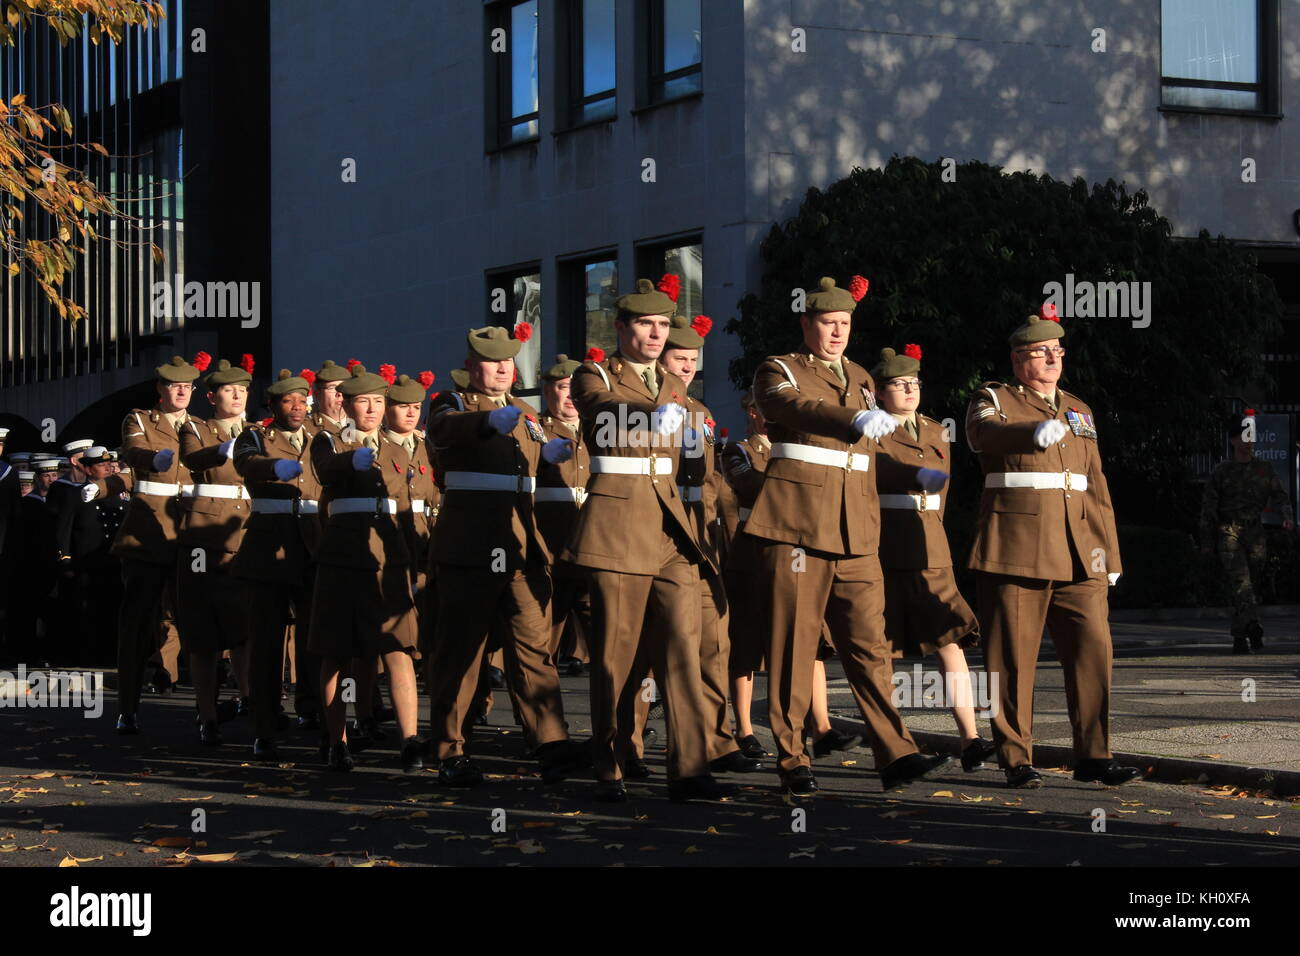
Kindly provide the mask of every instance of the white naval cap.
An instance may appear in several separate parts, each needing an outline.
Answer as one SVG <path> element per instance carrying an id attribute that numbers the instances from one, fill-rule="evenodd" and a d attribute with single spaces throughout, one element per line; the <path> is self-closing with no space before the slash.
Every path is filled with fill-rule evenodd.
<path id="1" fill-rule="evenodd" d="M 69 454 L 74 453 L 78 451 L 90 448 L 93 444 L 93 439 L 79 439 L 66 443 L 63 450 Z"/>
<path id="2" fill-rule="evenodd" d="M 19 480 L 30 482 L 34 481 L 35 475 L 34 471 L 28 470 L 19 470 L 18 475 Z"/>

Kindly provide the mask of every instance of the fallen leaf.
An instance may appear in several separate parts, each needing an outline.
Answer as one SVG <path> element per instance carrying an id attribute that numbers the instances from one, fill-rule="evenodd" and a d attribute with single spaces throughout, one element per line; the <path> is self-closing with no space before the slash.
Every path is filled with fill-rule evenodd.
<path id="1" fill-rule="evenodd" d="M 842 760 L 839 765 L 842 767 L 848 767 L 855 766 L 858 762 L 855 760 Z"/>
<path id="2" fill-rule="evenodd" d="M 703 852 L 696 846 L 690 844 L 683 852 L 686 854 L 691 854 Z"/>
<path id="3" fill-rule="evenodd" d="M 1235 819 L 1235 814 L 1205 814 L 1206 818 L 1219 819 Z"/>
<path id="4" fill-rule="evenodd" d="M 875 842 L 892 845 L 902 845 L 912 843 L 911 837 L 906 839 L 890 840 L 884 840 L 876 839 L 878 840 Z"/>
<path id="5" fill-rule="evenodd" d="M 1151 809 L 1147 812 L 1152 814 L 1167 815 L 1172 815 L 1172 812 L 1170 811 L 1158 809 Z"/>
<path id="6" fill-rule="evenodd" d="M 946 790 L 940 790 L 942 791 L 937 791 L 931 794 L 931 797 L 952 798 L 954 795 L 952 791 Z"/>
<path id="7" fill-rule="evenodd" d="M 152 845 L 158 847 L 190 847 L 191 841 L 189 838 L 176 836 L 159 837 L 157 840 L 153 841 Z"/>

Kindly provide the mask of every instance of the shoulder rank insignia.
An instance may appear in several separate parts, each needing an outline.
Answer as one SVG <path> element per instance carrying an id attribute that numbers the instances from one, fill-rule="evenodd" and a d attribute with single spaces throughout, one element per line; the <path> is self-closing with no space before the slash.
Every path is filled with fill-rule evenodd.
<path id="1" fill-rule="evenodd" d="M 1066 413 L 1067 423 L 1076 436 L 1097 439 L 1097 432 L 1092 414 L 1082 413 L 1071 407 Z"/>

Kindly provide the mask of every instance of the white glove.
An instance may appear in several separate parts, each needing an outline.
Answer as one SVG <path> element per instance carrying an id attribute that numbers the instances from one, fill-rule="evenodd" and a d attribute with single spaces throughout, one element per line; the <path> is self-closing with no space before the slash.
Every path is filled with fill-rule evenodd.
<path id="1" fill-rule="evenodd" d="M 554 438 L 545 443 L 541 452 L 543 459 L 550 464 L 556 464 L 569 461 L 573 456 L 573 449 L 571 440 L 561 438 Z"/>
<path id="2" fill-rule="evenodd" d="M 501 435 L 509 434 L 515 428 L 522 413 L 521 409 L 510 405 L 492 409 L 488 416 L 489 425 Z"/>
<path id="3" fill-rule="evenodd" d="M 1066 424 L 1057 419 L 1041 422 L 1034 430 L 1034 441 L 1037 446 L 1044 449 L 1057 442 L 1064 437 L 1068 430 Z"/>
<path id="4" fill-rule="evenodd" d="M 1117 582 L 1121 575 L 1120 572 L 1111 572 L 1107 574 L 1109 586 L 1115 586 Z"/>
<path id="5" fill-rule="evenodd" d="M 85 484 L 81 489 L 81 497 L 83 502 L 89 502 L 95 499 L 98 495 L 98 488 L 94 483 Z"/>
<path id="6" fill-rule="evenodd" d="M 917 477 L 924 491 L 928 493 L 934 493 L 940 491 L 948 481 L 948 474 L 938 470 L 926 468 L 920 468 Z"/>
<path id="7" fill-rule="evenodd" d="M 361 447 L 354 451 L 352 457 L 352 467 L 357 471 L 365 471 L 371 468 L 374 462 L 375 456 L 374 450 L 369 447 Z"/>
<path id="8" fill-rule="evenodd" d="M 656 430 L 659 435 L 667 435 L 677 431 L 684 421 L 687 413 L 684 407 L 676 403 L 668 403 L 657 408 L 655 412 L 657 422 Z"/>
<path id="9" fill-rule="evenodd" d="M 219 450 L 224 457 L 229 460 L 232 454 L 233 449 L 235 442 L 234 438 L 224 442 L 219 446 Z"/>
<path id="10" fill-rule="evenodd" d="M 898 427 L 898 423 L 892 414 L 881 409 L 874 409 L 867 411 L 859 411 L 853 418 L 853 427 L 869 438 L 877 439 L 891 433 Z"/>
<path id="11" fill-rule="evenodd" d="M 169 449 L 163 449 L 155 454 L 152 463 L 152 470 L 155 472 L 164 472 L 170 469 L 174 455 L 173 451 Z"/>

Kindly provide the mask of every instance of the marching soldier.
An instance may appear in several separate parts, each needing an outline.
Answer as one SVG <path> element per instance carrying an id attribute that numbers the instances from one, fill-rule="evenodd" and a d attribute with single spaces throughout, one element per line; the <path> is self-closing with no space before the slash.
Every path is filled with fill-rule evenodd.
<path id="1" fill-rule="evenodd" d="M 319 660 L 308 649 L 317 553 L 321 535 L 320 509 L 321 487 L 308 450 L 316 433 L 307 421 L 310 384 L 285 368 L 266 392 L 272 415 L 271 424 L 249 424 L 235 441 L 234 464 L 251 496 L 251 511 L 240 546 L 231 566 L 231 574 L 244 581 L 250 624 L 250 686 L 252 715 L 255 727 L 254 758 L 273 762 L 279 757 L 274 738 L 282 726 L 280 699 L 285 656 L 286 626 L 291 609 L 299 636 L 295 643 L 295 707 L 300 729 L 319 728 Z"/>
<path id="2" fill-rule="evenodd" d="M 570 393 L 572 375 L 581 363 L 561 354 L 556 357 L 556 363 L 543 374 L 543 394 L 546 410 L 540 417 L 540 424 L 548 440 L 560 438 L 573 443 L 573 457 L 553 464 L 543 460 L 539 465 L 537 492 L 534 497 L 536 520 L 551 556 L 558 557 L 572 537 L 579 511 L 586 497 L 586 486 L 590 472 L 590 452 L 583 439 L 580 419 Z M 587 637 L 591 629 L 591 605 L 589 580 L 585 570 L 558 561 L 551 565 L 552 593 L 550 612 L 552 630 L 550 649 L 560 671 L 571 676 L 580 675 L 588 658 Z"/>
<path id="3" fill-rule="evenodd" d="M 94 632 L 88 623 L 92 614 L 97 617 L 109 612 L 116 614 L 117 587 L 115 583 L 117 563 L 108 553 L 115 524 L 110 532 L 105 526 L 102 511 L 116 507 L 105 499 L 92 500 L 97 490 L 90 482 L 106 478 L 109 473 L 107 450 L 100 445 L 75 448 L 75 478 L 61 478 L 51 487 L 51 495 L 59 500 L 53 515 L 57 554 L 60 569 L 59 592 L 60 639 L 71 662 L 82 664 L 88 662 L 82 655 L 92 650 L 84 644 Z"/>
<path id="4" fill-rule="evenodd" d="M 964 648 L 978 643 L 978 625 L 974 614 L 958 590 L 943 522 L 945 495 L 924 493 L 915 482 L 906 480 L 904 467 L 881 468 L 876 478 L 881 511 L 880 557 L 885 579 L 885 632 L 895 657 L 936 654 L 945 689 L 962 741 L 961 763 L 966 772 L 978 770 L 997 749 L 977 734 Z M 918 412 L 921 394 L 919 345 L 907 345 L 903 355 L 890 348 L 881 349 L 880 360 L 870 373 L 879 386 L 878 403 L 897 420 L 899 428 L 880 438 L 879 458 L 889 457 L 899 466 L 919 466 L 939 471 L 951 468 L 951 454 L 944 426 Z"/>
<path id="5" fill-rule="evenodd" d="M 594 625 L 592 633 L 591 692 L 596 799 L 618 803 L 628 799 L 615 743 L 618 738 L 622 696 L 640 692 L 635 673 L 639 657 L 650 665 L 666 698 L 670 799 L 715 798 L 727 792 L 709 773 L 709 742 L 715 717 L 706 711 L 700 663 L 700 565 L 706 561 L 674 481 L 681 457 L 685 383 L 657 362 L 667 341 L 676 304 L 649 280 L 640 279 L 635 292 L 618 299 L 615 326 L 620 350 L 602 362 L 587 361 L 572 375 L 572 398 L 581 416 L 586 443 L 593 451 L 588 495 L 564 559 L 591 571 Z"/>
<path id="6" fill-rule="evenodd" d="M 1234 457 L 1218 465 L 1207 481 L 1203 497 L 1200 528 L 1202 554 L 1217 552 L 1229 584 L 1234 610 L 1231 627 L 1234 654 L 1247 654 L 1262 647 L 1263 628 L 1260 624 L 1252 579 L 1258 580 L 1267 556 L 1267 544 L 1261 519 L 1264 509 L 1270 508 L 1283 516 L 1282 526 L 1287 532 L 1294 528 L 1291 502 L 1274 469 L 1254 455 L 1254 409 L 1246 409 L 1244 415 L 1231 415 L 1227 424 Z"/>
<path id="7" fill-rule="evenodd" d="M 138 707 L 145 664 L 159 647 L 159 625 L 164 590 L 174 588 L 177 553 L 176 543 L 182 485 L 191 481 L 180 460 L 179 432 L 189 418 L 187 410 L 199 370 L 179 356 L 159 368 L 156 388 L 160 401 L 151 409 L 133 409 L 123 421 L 122 458 L 133 474 L 133 496 L 111 552 L 122 561 L 123 595 L 118 622 L 118 687 L 120 712 L 116 729 L 119 734 L 139 734 Z"/>
<path id="8" fill-rule="evenodd" d="M 224 742 L 218 724 L 218 663 L 224 650 L 231 650 L 243 697 L 249 697 L 246 641 L 249 629 L 244 583 L 229 572 L 249 515 L 248 494 L 233 461 L 234 444 L 245 427 L 244 414 L 251 381 L 251 355 L 238 367 L 223 359 L 203 380 L 216 416 L 207 422 L 192 418 L 180 430 L 180 457 L 195 479 L 194 487 L 183 494 L 178 548 L 179 560 L 175 619 L 183 650 L 187 652 L 200 720 L 200 741 L 207 746 L 221 746 Z"/>
<path id="9" fill-rule="evenodd" d="M 1140 776 L 1140 769 L 1119 766 L 1111 757 L 1107 732 L 1112 656 L 1107 587 L 1119 578 L 1121 567 L 1113 509 L 1098 447 L 1098 428 L 1089 405 L 1057 386 L 1063 370 L 1062 328 L 1050 303 L 1010 335 L 1011 361 L 1017 385 L 989 382 L 975 392 L 966 417 L 967 440 L 980 459 L 985 481 L 969 566 L 978 572 L 978 608 L 987 671 L 999 681 L 999 708 L 992 721 L 999 762 L 1011 787 L 1040 788 L 1043 777 L 1032 767 L 1032 706 L 1036 666 L 1044 625 L 1048 626 L 1063 668 L 1076 760 L 1074 779 L 1118 785 Z"/>
<path id="10" fill-rule="evenodd" d="M 12 544 L 7 547 L 6 542 L 17 536 L 11 530 L 14 526 L 21 496 L 19 473 L 24 464 L 19 463 L 15 454 L 7 461 L 0 460 L 0 579 L 7 582 L 16 580 L 11 549 L 16 547 Z M 12 613 L 16 602 L 11 588 L 6 587 L 0 597 L 0 648 L 7 648 L 12 625 Z M 0 427 L 0 458 L 4 457 L 5 444 L 9 433 L 9 428 Z M 7 655 L 5 650 L 0 650 L 0 661 Z"/>
<path id="11" fill-rule="evenodd" d="M 340 434 L 348 420 L 344 408 L 344 398 L 339 386 L 350 378 L 350 369 L 336 365 L 332 360 L 326 360 L 322 366 L 310 379 L 313 404 L 308 420 L 314 432 L 325 430 L 336 436 Z"/>
<path id="12" fill-rule="evenodd" d="M 659 362 L 684 383 L 680 404 L 687 409 L 687 438 L 677 473 L 678 490 L 705 560 L 700 566 L 701 628 L 701 671 L 704 706 L 711 722 L 708 749 L 711 771 L 752 773 L 762 769 L 761 761 L 743 754 L 731 733 L 727 704 L 729 684 L 728 673 L 730 653 L 726 596 L 721 576 L 717 520 L 717 491 L 714 449 L 717 440 L 715 420 L 708 406 L 686 393 L 695 376 L 701 348 L 713 322 L 703 314 L 688 320 L 685 315 L 675 314 Z M 643 693 L 632 698 L 645 704 Z"/>
<path id="13" fill-rule="evenodd" d="M 530 407 L 510 394 L 521 339 L 501 328 L 486 327 L 467 333 L 469 386 L 461 391 L 444 391 L 435 398 L 430 412 L 429 439 L 436 452 L 444 492 L 432 544 L 439 612 L 432 665 L 431 722 L 435 755 L 441 763 L 439 781 L 453 787 L 473 787 L 482 781 L 481 772 L 464 751 L 474 702 L 479 693 L 480 668 L 493 624 L 504 611 L 504 657 L 507 680 L 529 747 L 540 762 L 543 779 L 550 784 L 589 764 L 584 751 L 569 741 L 554 658 L 551 652 L 549 554 L 535 518 L 533 497 L 540 460 L 557 463 L 573 455 L 571 439 L 547 438 Z"/>
<path id="14" fill-rule="evenodd" d="M 35 459 L 34 480 L 31 490 L 20 499 L 17 518 L 18 538 L 24 545 L 19 559 L 13 641 L 18 660 L 24 660 L 31 666 L 41 666 L 48 663 L 52 655 L 51 637 L 58 610 L 55 594 L 59 577 L 59 565 L 55 533 L 55 514 L 48 504 L 48 492 L 58 479 L 59 465 L 57 457 Z"/>
<path id="15" fill-rule="evenodd" d="M 398 500 L 406 494 L 406 472 L 394 454 L 395 444 L 381 440 L 379 429 L 383 419 L 388 381 L 357 364 L 341 387 L 347 414 L 356 426 L 335 437 L 328 429 L 318 432 L 311 441 L 311 460 L 323 487 L 322 500 L 327 516 L 317 556 L 318 567 L 309 639 L 311 650 L 321 656 L 321 693 L 329 746 L 326 760 L 331 770 L 348 771 L 353 767 L 345 729 L 345 705 L 339 682 L 354 657 L 361 668 L 374 668 L 376 657 L 383 657 L 402 740 L 400 759 L 404 773 L 422 771 L 421 743 L 417 737 L 418 708 L 412 659 L 418 636 L 409 569 L 413 557 L 397 520 Z"/>
<path id="16" fill-rule="evenodd" d="M 817 787 L 803 739 L 803 722 L 812 698 L 814 667 L 824 619 L 871 738 L 876 767 L 886 790 L 915 780 L 946 764 L 949 758 L 921 756 L 892 702 L 892 665 L 883 622 L 884 592 L 879 556 L 879 509 L 874 472 L 879 468 L 876 440 L 896 428 L 894 418 L 876 406 L 873 380 L 866 370 L 844 357 L 853 313 L 867 282 L 856 276 L 849 290 L 838 288 L 832 278 L 822 278 L 801 319 L 805 349 L 766 360 L 756 372 L 752 391 L 767 423 L 773 446 L 762 487 L 746 524 L 746 532 L 758 538 L 762 585 L 768 589 L 771 635 L 768 657 L 770 722 L 776 739 L 782 783 L 793 796 L 814 793 Z M 906 471 L 930 493 L 942 488 L 947 476 L 944 472 L 909 467 Z"/>

